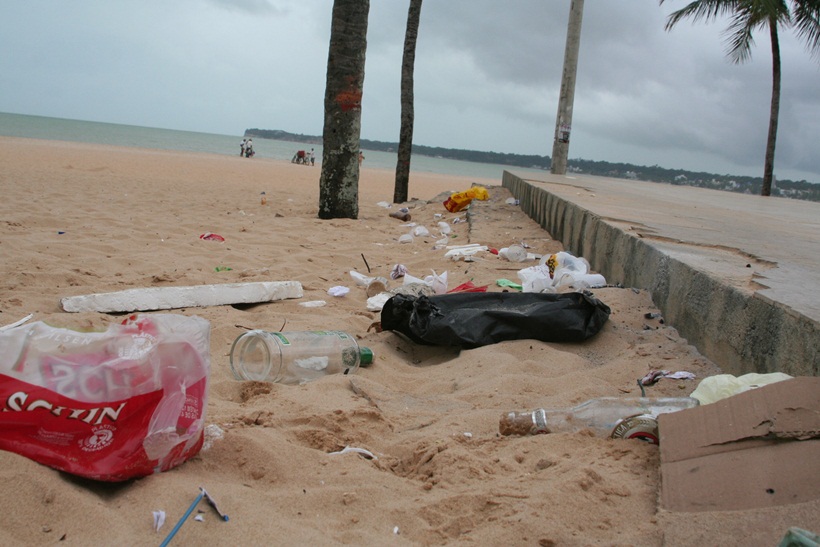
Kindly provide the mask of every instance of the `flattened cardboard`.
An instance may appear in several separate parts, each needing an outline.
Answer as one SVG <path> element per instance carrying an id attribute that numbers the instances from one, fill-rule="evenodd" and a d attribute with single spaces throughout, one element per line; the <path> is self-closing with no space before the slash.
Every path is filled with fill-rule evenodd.
<path id="1" fill-rule="evenodd" d="M 675 511 L 690 511 L 737 510 L 797 503 L 820 498 L 820 377 L 801 377 L 769 385 L 707 405 L 659 416 L 662 485 L 661 502 L 663 508 Z"/>

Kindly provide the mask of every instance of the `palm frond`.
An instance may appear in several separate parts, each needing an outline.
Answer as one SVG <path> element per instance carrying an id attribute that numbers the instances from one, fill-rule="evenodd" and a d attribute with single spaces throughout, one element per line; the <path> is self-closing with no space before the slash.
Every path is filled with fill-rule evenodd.
<path id="1" fill-rule="evenodd" d="M 806 46 L 811 56 L 820 60 L 820 0 L 793 0 L 794 6 L 792 20 L 798 38 L 806 42 Z"/>
<path id="2" fill-rule="evenodd" d="M 737 9 L 737 5 L 742 2 L 738 0 L 694 0 L 685 7 L 670 14 L 665 25 L 665 30 L 670 30 L 679 22 L 684 19 L 691 18 L 693 22 L 697 22 L 701 20 L 708 22 L 716 19 L 721 15 L 727 15 L 732 13 Z M 659 0 L 662 5 L 664 0 Z"/>

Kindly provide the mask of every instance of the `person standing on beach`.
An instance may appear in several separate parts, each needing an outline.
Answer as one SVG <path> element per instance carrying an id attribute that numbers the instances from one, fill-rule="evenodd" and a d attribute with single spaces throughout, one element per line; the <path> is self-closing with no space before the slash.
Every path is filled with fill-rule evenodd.
<path id="1" fill-rule="evenodd" d="M 252 157 L 254 155 L 252 139 L 248 139 L 245 144 L 245 157 L 248 158 Z"/>
<path id="2" fill-rule="evenodd" d="M 314 150 L 312 147 L 309 155 L 310 165 L 313 166 L 315 165 L 315 155 Z"/>
<path id="3" fill-rule="evenodd" d="M 365 159 L 365 158 L 361 150 L 360 150 L 358 158 L 358 162 L 360 166 L 361 165 L 363 160 Z"/>
<path id="4" fill-rule="evenodd" d="M 244 137 L 240 144 L 240 157 L 244 156 L 247 139 L 244 139 Z"/>

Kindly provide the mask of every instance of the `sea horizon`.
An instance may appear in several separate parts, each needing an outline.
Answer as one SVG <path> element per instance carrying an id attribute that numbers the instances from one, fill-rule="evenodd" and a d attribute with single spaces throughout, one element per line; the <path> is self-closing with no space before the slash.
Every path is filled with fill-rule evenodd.
<path id="1" fill-rule="evenodd" d="M 223 155 L 239 155 L 240 144 L 245 134 L 230 135 L 102 122 L 24 114 L 0 112 L 0 136 L 74 142 Z M 414 154 L 411 161 L 411 172 L 430 173 L 453 176 L 462 176 L 501 180 L 504 171 L 544 173 L 537 169 L 448 159 Z M 282 141 L 255 137 L 254 147 L 257 157 L 290 161 L 298 150 L 314 149 L 317 167 L 322 161 L 322 146 L 291 141 Z M 364 168 L 395 170 L 397 161 L 397 153 L 364 149 Z"/>

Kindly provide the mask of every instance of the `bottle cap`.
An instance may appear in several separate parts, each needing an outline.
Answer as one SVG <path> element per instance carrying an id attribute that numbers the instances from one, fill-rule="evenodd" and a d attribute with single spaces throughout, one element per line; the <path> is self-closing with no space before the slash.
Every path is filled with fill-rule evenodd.
<path id="1" fill-rule="evenodd" d="M 371 349 L 363 346 L 359 348 L 360 350 L 360 366 L 366 366 L 372 364 L 373 360 L 373 353 Z"/>
<path id="2" fill-rule="evenodd" d="M 612 432 L 611 437 L 625 439 L 638 439 L 655 445 L 659 444 L 659 440 L 657 419 L 653 416 L 649 414 L 629 416 L 619 421 Z"/>

